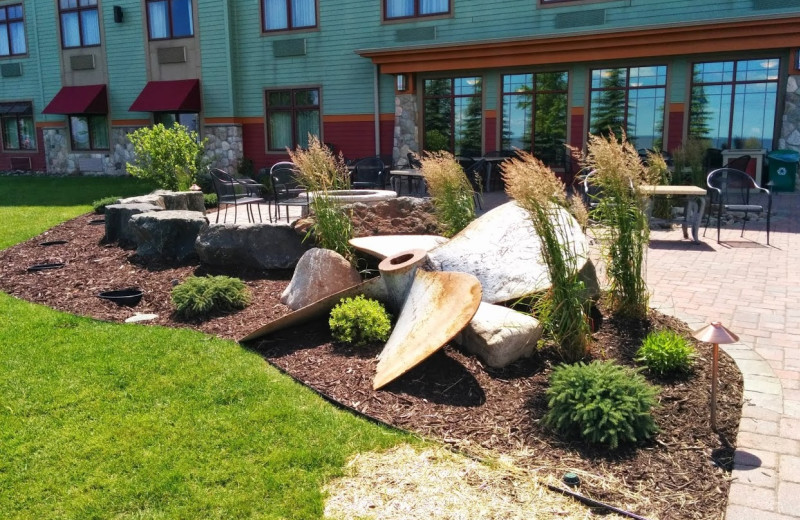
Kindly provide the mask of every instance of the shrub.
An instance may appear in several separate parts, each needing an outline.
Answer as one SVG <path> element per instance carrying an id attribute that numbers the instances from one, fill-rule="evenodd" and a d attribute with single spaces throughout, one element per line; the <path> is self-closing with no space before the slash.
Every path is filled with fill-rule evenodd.
<path id="1" fill-rule="evenodd" d="M 468 225 L 475 217 L 475 211 L 472 187 L 462 168 L 456 161 L 453 155 L 448 152 L 428 152 L 421 160 L 422 166 L 421 171 L 430 193 L 436 216 L 444 236 L 451 237 Z"/>
<path id="2" fill-rule="evenodd" d="M 198 141 L 197 133 L 188 131 L 183 125 L 176 124 L 169 128 L 160 123 L 150 127 L 140 128 L 128 136 L 134 147 L 134 163 L 127 163 L 127 170 L 131 175 L 152 181 L 161 189 L 174 190 L 187 190 L 191 185 L 203 162 L 203 152 L 206 140 Z"/>
<path id="3" fill-rule="evenodd" d="M 245 308 L 250 302 L 250 293 L 248 289 L 240 279 L 224 276 L 193 277 L 188 278 L 181 284 L 173 288 L 171 296 L 178 316 L 187 319 L 204 317 L 212 314 L 239 310 Z"/>
<path id="4" fill-rule="evenodd" d="M 369 343 L 378 341 L 382 342 L 388 339 L 391 329 L 390 317 L 382 304 L 374 300 L 368 299 L 363 296 L 357 296 L 353 298 L 345 298 L 331 310 L 329 324 L 333 338 L 337 341 L 358 346 L 363 346 Z"/>
<path id="5" fill-rule="evenodd" d="M 562 365 L 555 369 L 550 379 L 550 385 L 547 391 L 549 410 L 543 420 L 546 425 L 565 435 L 577 434 L 588 443 L 600 445 L 615 449 L 621 444 L 638 442 L 650 438 L 657 430 L 651 412 L 656 403 L 657 388 L 651 385 L 635 370 L 617 365 L 610 361 L 594 361 L 588 364 Z"/>
<path id="6" fill-rule="evenodd" d="M 585 286 L 578 274 L 578 254 L 571 236 L 572 223 L 564 209 L 568 204 L 563 184 L 551 169 L 527 152 L 518 151 L 517 156 L 502 163 L 503 178 L 510 196 L 528 212 L 532 224 L 541 243 L 541 253 L 552 283 L 549 291 L 535 302 L 534 309 L 547 331 L 559 345 L 561 356 L 568 361 L 577 361 L 585 356 L 590 345 L 591 333 L 588 317 L 589 302 Z"/>
<path id="7" fill-rule="evenodd" d="M 92 203 L 93 209 L 96 214 L 104 214 L 106 206 L 116 204 L 121 198 L 117 196 L 109 196 L 93 201 Z"/>
<path id="8" fill-rule="evenodd" d="M 218 197 L 215 193 L 203 194 L 204 202 L 204 207 L 207 209 L 214 208 L 218 206 Z"/>
<path id="9" fill-rule="evenodd" d="M 695 350 L 685 338 L 670 330 L 663 330 L 649 333 L 637 353 L 636 361 L 644 363 L 650 371 L 660 376 L 673 375 L 690 371 L 695 355 Z"/>

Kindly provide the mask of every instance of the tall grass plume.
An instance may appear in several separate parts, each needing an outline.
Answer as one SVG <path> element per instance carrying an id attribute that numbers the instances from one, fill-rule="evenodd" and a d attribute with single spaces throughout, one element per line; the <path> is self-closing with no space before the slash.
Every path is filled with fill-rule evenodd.
<path id="1" fill-rule="evenodd" d="M 451 153 L 442 151 L 426 153 L 421 160 L 422 166 L 421 170 L 432 199 L 438 221 L 444 236 L 451 237 L 468 225 L 475 217 L 475 207 L 472 187 L 464 171 Z"/>
<path id="2" fill-rule="evenodd" d="M 550 276 L 551 286 L 547 293 L 536 301 L 534 310 L 548 333 L 559 346 L 562 357 L 570 363 L 585 358 L 590 346 L 591 336 L 588 314 L 590 304 L 584 284 L 578 274 L 578 255 L 570 230 L 569 216 L 565 210 L 568 204 L 563 184 L 551 169 L 527 152 L 518 151 L 516 157 L 506 161 L 501 165 L 507 193 L 529 214 L 533 226 L 541 242 L 542 256 Z"/>

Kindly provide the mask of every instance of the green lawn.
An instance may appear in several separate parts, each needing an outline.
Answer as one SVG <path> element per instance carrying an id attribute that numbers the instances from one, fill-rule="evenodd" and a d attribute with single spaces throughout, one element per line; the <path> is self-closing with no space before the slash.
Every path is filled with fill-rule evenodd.
<path id="1" fill-rule="evenodd" d="M 0 519 L 212 518 L 321 518 L 323 503 L 321 485 L 340 472 L 345 461 L 356 452 L 386 447 L 412 439 L 339 411 L 270 367 L 257 355 L 235 344 L 192 331 L 106 323 L 65 314 L 20 301 L 0 292 Z M 58 222 L 87 211 L 92 200 L 108 195 L 124 195 L 143 190 L 130 180 L 73 178 L 43 179 L 0 177 L 0 248 L 35 235 Z M 13 217 L 15 226 L 5 225 Z"/>

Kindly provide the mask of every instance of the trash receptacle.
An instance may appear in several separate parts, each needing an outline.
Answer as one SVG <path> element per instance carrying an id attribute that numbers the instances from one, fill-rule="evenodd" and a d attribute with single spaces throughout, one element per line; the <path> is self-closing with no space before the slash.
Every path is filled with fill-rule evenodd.
<path id="1" fill-rule="evenodd" d="M 769 165 L 769 180 L 772 184 L 772 190 L 777 191 L 790 192 L 795 190 L 796 176 L 800 159 L 800 152 L 792 150 L 776 150 L 768 153 Z"/>

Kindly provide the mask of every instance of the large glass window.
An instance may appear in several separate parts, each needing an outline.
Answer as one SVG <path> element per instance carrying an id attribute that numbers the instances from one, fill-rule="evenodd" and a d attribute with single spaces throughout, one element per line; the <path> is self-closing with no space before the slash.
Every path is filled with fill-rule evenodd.
<path id="1" fill-rule="evenodd" d="M 107 115 L 74 115 L 69 117 L 71 134 L 72 150 L 109 150 L 108 127 Z"/>
<path id="2" fill-rule="evenodd" d="M 384 11 L 386 19 L 407 18 L 446 14 L 450 12 L 450 4 L 449 0 L 384 0 Z"/>
<path id="3" fill-rule="evenodd" d="M 0 56 L 22 55 L 27 53 L 22 4 L 17 4 L 0 7 Z"/>
<path id="4" fill-rule="evenodd" d="M 36 149 L 35 129 L 32 114 L 32 104 L 29 102 L 16 102 L 14 103 L 0 103 L 0 121 L 2 125 L 2 130 L 3 148 L 6 150 L 32 150 Z"/>
<path id="5" fill-rule="evenodd" d="M 710 140 L 710 147 L 723 149 L 760 148 L 772 149 L 777 99 L 780 59 L 762 59 L 700 63 L 694 64 L 689 119 L 689 136 Z"/>
<path id="6" fill-rule="evenodd" d="M 424 135 L 423 148 L 427 151 L 445 150 L 461 156 L 480 156 L 482 148 L 482 79 L 478 77 L 428 79 L 424 81 L 423 104 L 423 127 Z"/>
<path id="7" fill-rule="evenodd" d="M 151 40 L 180 38 L 193 36 L 192 0 L 147 0 L 147 9 L 149 36 Z"/>
<path id="8" fill-rule="evenodd" d="M 62 43 L 64 48 L 95 46 L 100 44 L 100 33 L 97 0 L 59 0 L 59 8 L 61 25 Z"/>
<path id="9" fill-rule="evenodd" d="M 520 149 L 529 151 L 549 166 L 564 167 L 566 156 L 568 85 L 568 72 L 544 72 L 542 73 L 524 73 L 503 76 L 501 149 L 505 150 Z"/>
<path id="10" fill-rule="evenodd" d="M 264 31 L 274 31 L 305 28 L 316 27 L 316 0 L 262 0 L 262 7 L 263 13 L 262 22 Z"/>
<path id="11" fill-rule="evenodd" d="M 269 151 L 284 151 L 288 148 L 307 147 L 309 134 L 320 137 L 320 91 L 316 88 L 274 90 L 266 92 L 268 147 Z"/>
<path id="12" fill-rule="evenodd" d="M 622 68 L 592 70 L 591 83 L 590 131 L 595 134 L 606 135 L 610 130 L 619 135 L 620 130 L 625 130 L 629 139 L 638 148 L 662 149 L 663 142 L 667 66 L 644 66 Z"/>

